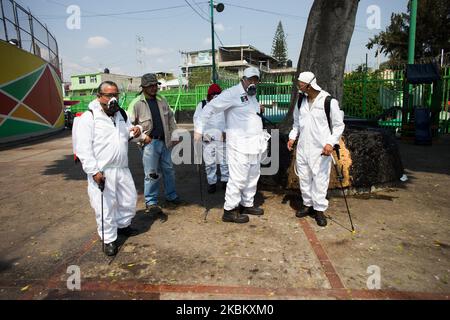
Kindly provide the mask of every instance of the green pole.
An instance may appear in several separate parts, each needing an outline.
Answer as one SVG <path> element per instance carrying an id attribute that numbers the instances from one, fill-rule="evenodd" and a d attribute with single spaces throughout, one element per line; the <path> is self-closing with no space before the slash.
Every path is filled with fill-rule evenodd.
<path id="1" fill-rule="evenodd" d="M 415 52 L 416 30 L 417 12 L 418 4 L 418 0 L 411 0 L 410 22 L 409 36 L 408 55 L 408 64 L 413 64 L 414 62 Z"/>
<path id="2" fill-rule="evenodd" d="M 414 64 L 415 58 L 415 53 L 416 31 L 417 14 L 418 4 L 418 0 L 411 0 L 409 31 L 408 54 L 408 64 Z M 411 98 L 412 92 L 412 85 L 405 83 L 405 89 L 404 93 L 406 93 L 406 97 L 404 97 L 404 103 L 402 115 L 402 125 L 403 129 L 407 129 L 406 128 L 408 121 L 407 117 L 410 110 L 412 110 L 412 104 L 413 102 Z"/>
<path id="3" fill-rule="evenodd" d="M 212 82 L 215 83 L 217 82 L 216 73 L 215 54 L 215 45 L 214 22 L 214 16 L 213 18 L 214 5 L 213 0 L 210 0 L 210 11 L 211 29 L 212 49 Z"/>

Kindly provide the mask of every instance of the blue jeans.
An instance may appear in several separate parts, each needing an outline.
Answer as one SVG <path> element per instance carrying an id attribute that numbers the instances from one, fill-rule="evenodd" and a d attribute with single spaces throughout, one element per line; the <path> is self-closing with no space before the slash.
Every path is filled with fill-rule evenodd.
<path id="1" fill-rule="evenodd" d="M 160 184 L 161 174 L 162 174 L 164 181 L 164 187 L 166 199 L 170 201 L 176 199 L 178 196 L 175 190 L 175 174 L 171 158 L 171 151 L 166 146 L 164 141 L 162 140 L 153 139 L 150 143 L 144 146 L 142 155 L 144 171 L 145 175 L 144 180 L 144 196 L 146 205 L 150 205 L 157 204 Z"/>

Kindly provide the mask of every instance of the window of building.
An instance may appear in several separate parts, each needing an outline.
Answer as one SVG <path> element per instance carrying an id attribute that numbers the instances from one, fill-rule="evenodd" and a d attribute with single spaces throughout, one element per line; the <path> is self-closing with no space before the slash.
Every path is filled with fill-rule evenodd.
<path id="1" fill-rule="evenodd" d="M 95 76 L 90 76 L 90 83 L 96 83 L 97 81 L 97 77 Z"/>
<path id="2" fill-rule="evenodd" d="M 84 76 L 83 77 L 79 77 L 79 84 L 85 84 L 86 82 L 86 80 Z"/>

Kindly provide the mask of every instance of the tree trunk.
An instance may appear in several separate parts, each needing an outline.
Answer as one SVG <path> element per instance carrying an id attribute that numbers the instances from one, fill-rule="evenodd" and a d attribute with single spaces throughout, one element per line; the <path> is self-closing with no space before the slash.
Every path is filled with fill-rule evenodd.
<path id="1" fill-rule="evenodd" d="M 342 102 L 343 86 L 343 79 L 346 59 L 351 39 L 354 29 L 356 16 L 359 0 L 315 0 L 310 12 L 304 36 L 301 52 L 298 63 L 297 70 L 293 85 L 289 112 L 279 128 L 282 133 L 288 133 L 292 125 L 292 118 L 293 108 L 296 103 L 298 93 L 295 79 L 297 79 L 300 72 L 305 71 L 311 71 L 316 75 L 318 84 L 325 90 Z"/>
<path id="2" fill-rule="evenodd" d="M 293 109 L 296 105 L 298 92 L 296 79 L 301 71 L 311 71 L 316 75 L 318 85 L 342 102 L 343 84 L 343 79 L 347 54 L 354 28 L 359 0 L 315 0 L 310 11 L 296 73 L 293 83 L 290 106 L 289 110 L 284 120 L 276 127 L 280 130 L 279 153 L 279 171 L 275 177 L 263 177 L 263 184 L 278 184 L 287 188 L 296 177 L 292 177 L 292 163 L 295 158 L 295 152 L 288 152 L 286 146 L 288 135 L 293 123 Z"/>
<path id="3" fill-rule="evenodd" d="M 346 59 L 355 24 L 355 21 L 359 0 L 315 0 L 310 13 L 297 68 L 296 79 L 299 73 L 305 71 L 311 71 L 316 75 L 318 84 L 341 102 L 343 94 L 343 79 Z M 386 184 L 399 179 L 403 173 L 403 167 L 395 137 L 384 130 L 378 129 L 370 129 L 365 125 L 361 126 L 358 122 L 352 123 L 346 121 L 346 128 L 340 142 L 341 148 L 341 159 L 337 162 L 342 169 L 344 187 L 368 188 L 372 186 Z M 289 131 L 292 127 L 293 115 L 298 93 L 295 80 L 292 89 L 290 109 L 284 121 L 278 126 L 280 130 L 279 157 L 279 167 L 278 174 L 274 177 L 261 177 L 262 184 L 281 186 L 290 189 L 298 189 L 298 178 L 294 171 L 295 161 L 295 151 L 289 152 L 286 146 Z M 341 186 L 336 179 L 336 175 L 332 170 L 329 188 L 332 189 Z"/>

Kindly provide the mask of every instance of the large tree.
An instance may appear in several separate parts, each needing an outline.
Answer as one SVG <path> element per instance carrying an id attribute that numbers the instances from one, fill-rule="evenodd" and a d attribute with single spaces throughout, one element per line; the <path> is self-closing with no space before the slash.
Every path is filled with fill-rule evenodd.
<path id="1" fill-rule="evenodd" d="M 297 68 L 297 77 L 299 72 L 310 70 L 316 74 L 320 86 L 342 102 L 343 82 L 345 63 L 355 23 L 359 0 L 315 0 L 310 12 Z M 345 142 L 341 144 L 341 159 L 339 163 L 343 166 L 344 186 L 366 187 L 376 184 L 398 180 L 404 172 L 395 138 L 385 132 L 358 130 L 347 128 L 344 138 Z M 289 152 L 286 147 L 287 138 L 286 134 L 292 126 L 292 114 L 299 91 L 293 82 L 290 112 L 281 126 L 281 131 L 279 148 L 280 164 L 278 175 L 267 182 L 281 184 L 290 188 L 298 189 L 298 178 L 294 171 L 295 157 L 295 151 Z M 339 185 L 331 172 L 331 188 Z"/>
<path id="2" fill-rule="evenodd" d="M 316 75 L 318 84 L 325 90 L 342 102 L 343 88 L 343 79 L 346 59 L 351 39 L 354 29 L 356 16 L 359 0 L 337 0 L 333 1 L 325 0 L 315 0 L 309 14 L 307 25 L 304 36 L 301 52 L 299 57 L 295 79 L 297 78 L 299 73 L 303 71 L 312 71 Z M 281 131 L 286 133 L 292 125 L 292 113 L 298 94 L 296 85 L 296 81 L 294 81 L 291 98 L 291 107 L 284 121 L 280 126 Z"/>
<path id="3" fill-rule="evenodd" d="M 416 32 L 416 38 L 415 55 L 416 59 L 430 58 L 439 56 L 443 48 L 447 54 L 450 50 L 450 0 L 420 0 L 418 3 L 418 8 Z M 390 56 L 386 67 L 393 67 L 407 63 L 408 53 L 408 43 L 410 14 L 411 2 L 408 3 L 407 13 L 393 13 L 391 16 L 391 23 L 386 29 L 371 39 L 367 45 L 368 50 L 380 45 L 380 53 Z"/>
<path id="4" fill-rule="evenodd" d="M 272 56 L 278 60 L 279 66 L 280 67 L 284 67 L 286 66 L 287 58 L 287 49 L 286 38 L 281 21 L 279 21 L 274 37 L 272 47 Z"/>

